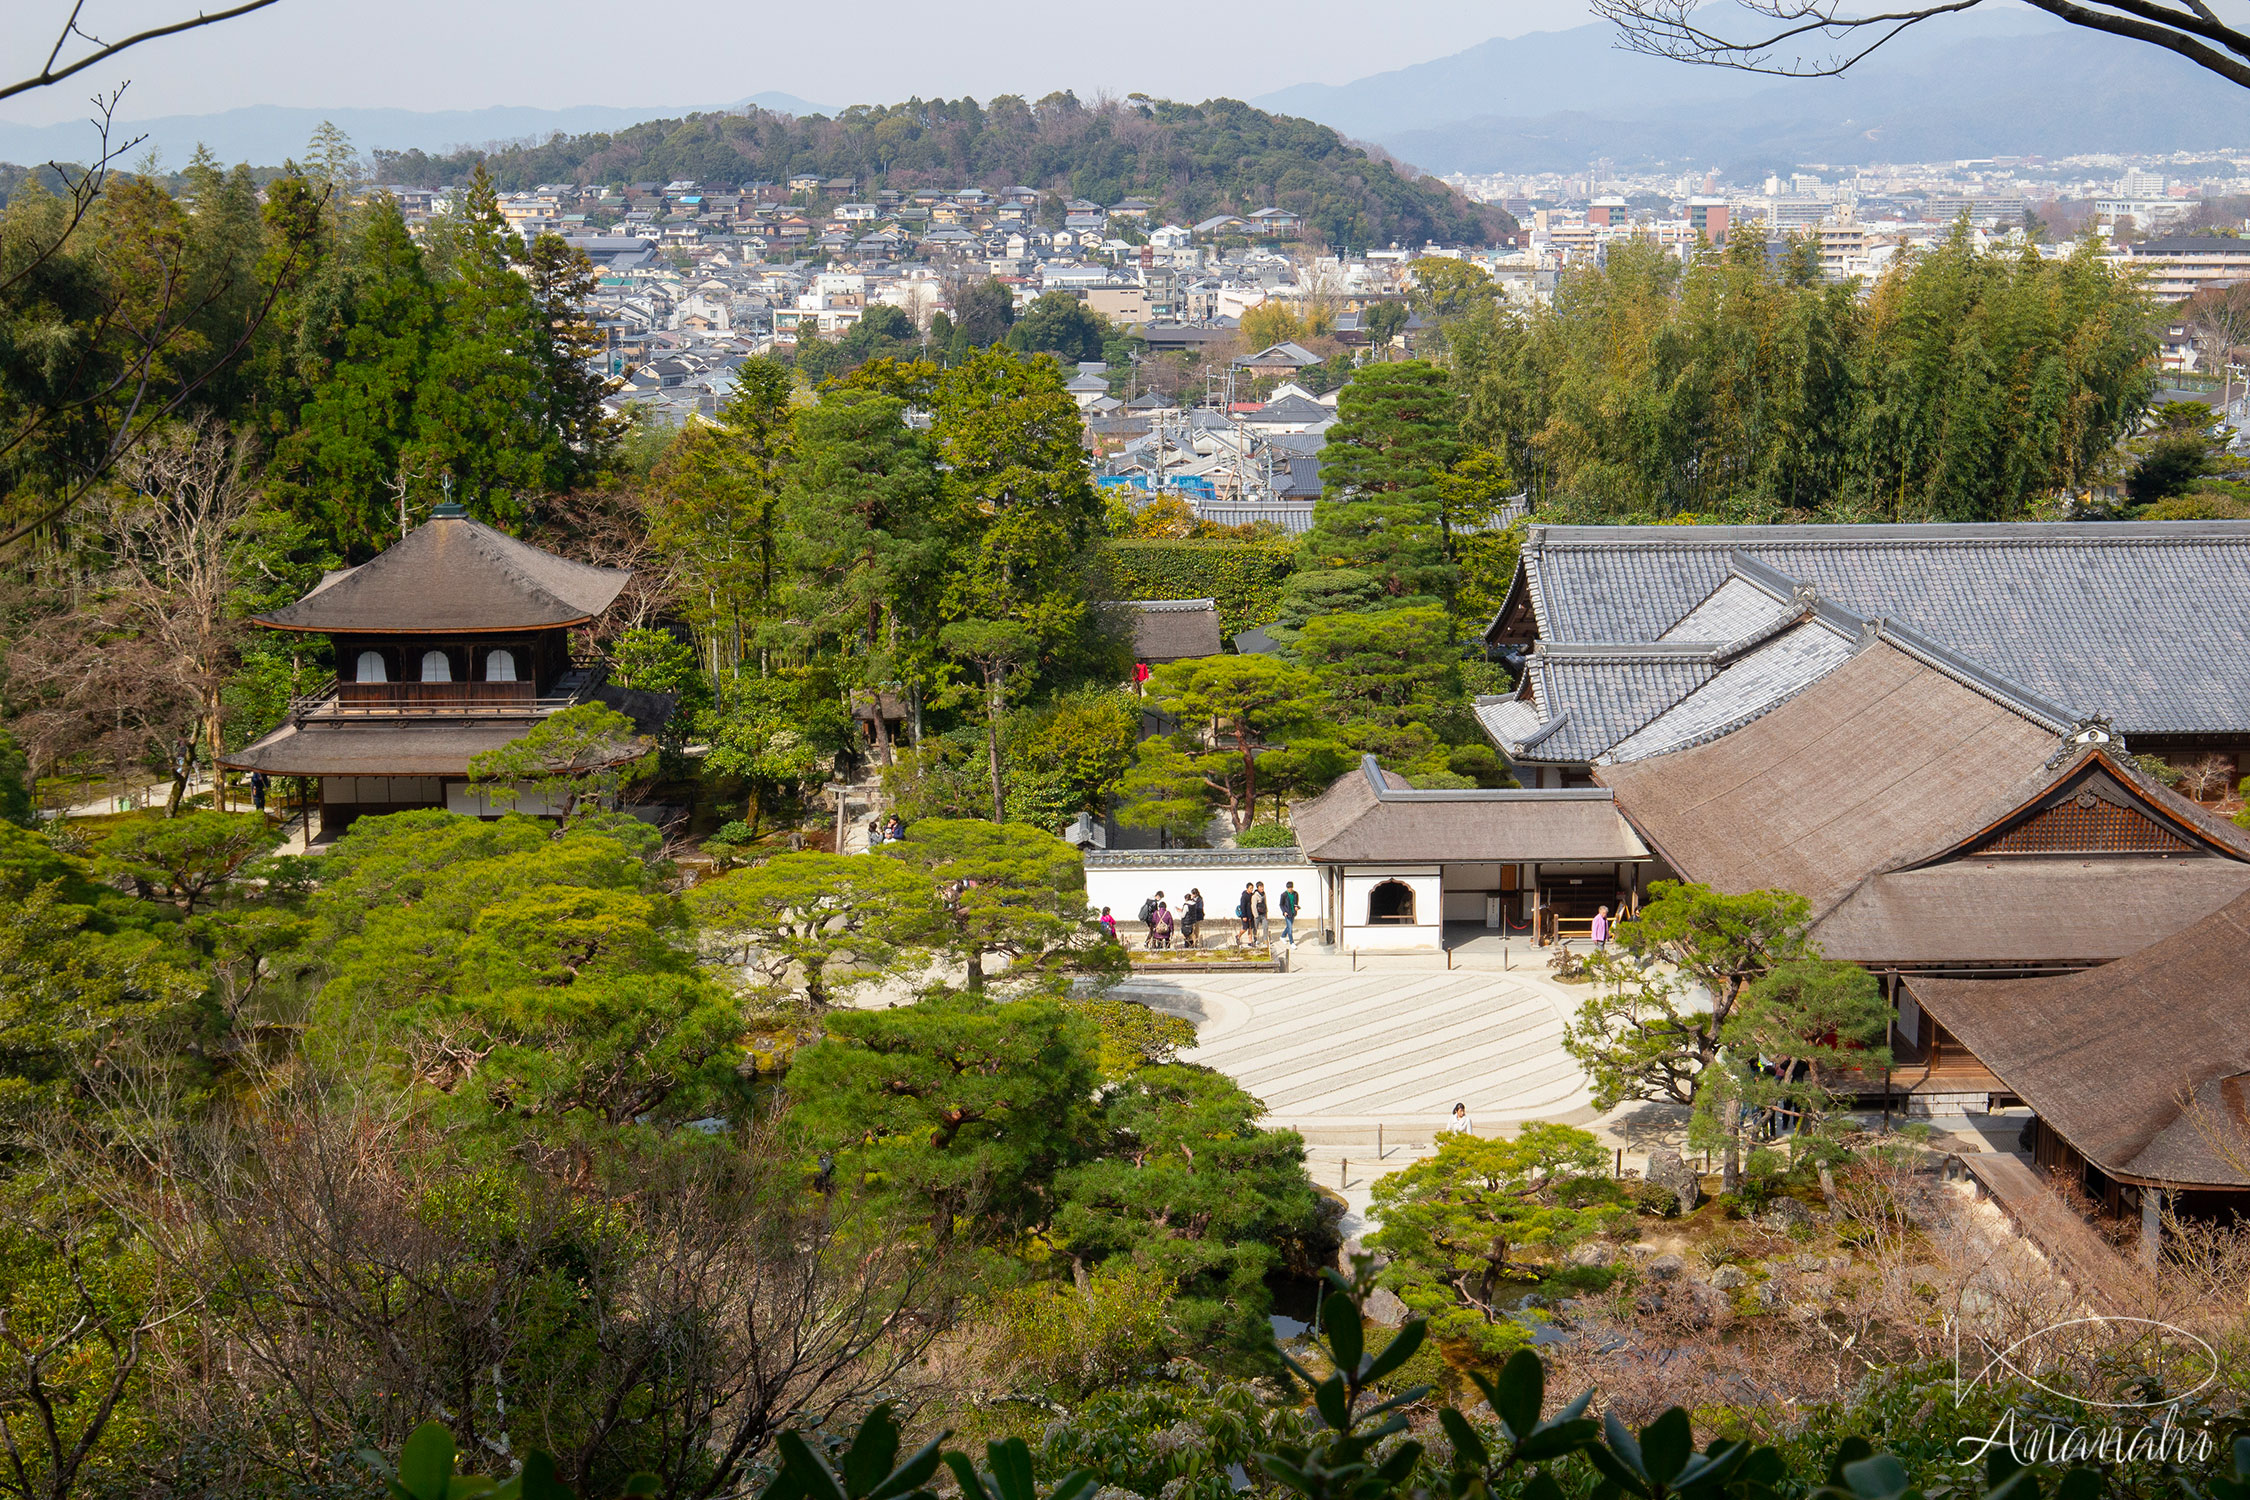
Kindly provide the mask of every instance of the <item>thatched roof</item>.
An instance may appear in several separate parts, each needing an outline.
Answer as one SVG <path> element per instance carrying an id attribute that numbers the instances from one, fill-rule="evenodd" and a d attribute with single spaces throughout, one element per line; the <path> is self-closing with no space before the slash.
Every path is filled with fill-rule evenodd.
<path id="1" fill-rule="evenodd" d="M 1813 934 L 1827 956 L 1871 964 L 2040 964 L 2109 962 L 2185 927 L 2250 890 L 2250 835 L 2093 745 L 2016 790 L 1892 869 L 1874 873 L 1815 924 Z"/>
<path id="2" fill-rule="evenodd" d="M 2250 1186 L 2250 990 L 2242 981 L 2250 966 L 2250 895 L 2242 896 L 2180 932 L 2104 966 L 2058 977 L 2011 980 L 1947 980 L 1908 976 L 1906 983 L 1914 998 L 2068 1143 L 2102 1171 L 2119 1180 L 2172 1186 L 2240 1188 Z"/>
<path id="3" fill-rule="evenodd" d="M 1648 843 L 1683 877 L 1733 892 L 1782 887 L 1805 895 L 1819 917 L 1867 877 L 1956 838 L 1995 803 L 2031 784 L 2061 743 L 2054 719 L 1932 653 L 1911 651 L 1886 634 L 1796 696 L 1726 736 L 1676 753 L 1595 769 L 1596 780 L 1615 791 L 1619 809 Z"/>
<path id="4" fill-rule="evenodd" d="M 1368 756 L 1320 797 L 1293 810 L 1291 822 L 1299 846 L 1314 862 L 1394 863 L 1578 861 L 1614 863 L 1645 861 L 1649 851 L 1618 814 L 1609 793 L 1595 788 L 1552 790 L 1414 789 Z"/>
<path id="5" fill-rule="evenodd" d="M 558 628 L 591 621 L 606 609 L 630 579 L 630 570 L 597 567 L 557 557 L 441 506 L 440 512 L 371 562 L 330 574 L 301 600 L 255 619 L 268 627 L 295 631 L 390 634 L 477 633 Z"/>

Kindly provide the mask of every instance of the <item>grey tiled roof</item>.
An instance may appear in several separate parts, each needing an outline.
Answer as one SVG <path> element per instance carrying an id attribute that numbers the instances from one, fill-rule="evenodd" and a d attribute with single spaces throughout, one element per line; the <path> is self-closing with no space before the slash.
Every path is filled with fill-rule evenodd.
<path id="1" fill-rule="evenodd" d="M 1851 658 L 1859 638 L 1817 618 L 1781 633 L 1725 665 L 1706 683 L 1628 737 L 1610 747 L 1609 754 L 1617 761 L 1635 760 L 1688 747 L 1739 727 L 1790 698 Z"/>
<path id="2" fill-rule="evenodd" d="M 1660 640 L 1730 642 L 1772 625 L 1790 612 L 1790 602 L 1740 574 L 1730 574 L 1705 600 L 1659 636 Z"/>
<path id="3" fill-rule="evenodd" d="M 1730 575 L 1763 565 L 1859 616 L 1898 621 L 2048 700 L 2111 717 L 2123 733 L 2250 733 L 2250 539 L 2250 522 L 2209 522 L 1886 526 L 1533 528 L 1524 548 L 1522 576 L 1544 641 L 1555 643 L 1642 642 L 1682 638 L 1677 626 L 1703 606 L 1718 620 L 1757 606 L 1746 589 L 1724 589 Z"/>
<path id="4" fill-rule="evenodd" d="M 1537 744 L 1526 758 L 1541 761 L 1589 762 L 1712 679 L 1719 670 L 1707 653 L 1655 655 L 1629 647 L 1596 653 L 1545 653 L 1533 658 L 1527 669 L 1541 717 L 1549 721 L 1568 711 L 1562 726 Z"/>

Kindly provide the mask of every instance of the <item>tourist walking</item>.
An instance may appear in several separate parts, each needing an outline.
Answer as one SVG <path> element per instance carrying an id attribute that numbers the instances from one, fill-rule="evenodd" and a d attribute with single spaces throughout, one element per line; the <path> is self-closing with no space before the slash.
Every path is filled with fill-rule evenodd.
<path id="1" fill-rule="evenodd" d="M 1164 893 L 1160 889 L 1145 900 L 1138 911 L 1138 919 L 1146 932 L 1152 932 L 1156 909 L 1163 902 Z"/>
<path id="2" fill-rule="evenodd" d="M 1464 1103 L 1456 1103 L 1449 1117 L 1439 1127 L 1440 1132 L 1450 1132 L 1467 1135 L 1474 1135 L 1474 1125 Z"/>
<path id="3" fill-rule="evenodd" d="M 254 771 L 250 778 L 250 786 L 255 811 L 262 813 L 266 810 L 268 791 L 270 783 L 269 779 L 264 771 Z"/>
<path id="4" fill-rule="evenodd" d="M 1184 899 L 1179 921 L 1179 931 L 1184 946 L 1192 949 L 1199 945 L 1199 929 L 1206 916 L 1205 902 L 1198 888 L 1192 888 Z"/>
<path id="5" fill-rule="evenodd" d="M 1294 942 L 1293 926 L 1301 901 L 1292 881 L 1287 883 L 1278 900 L 1284 923 L 1283 941 L 1293 946 Z"/>
<path id="6" fill-rule="evenodd" d="M 1255 884 L 1254 906 L 1256 925 L 1256 937 L 1259 942 L 1267 941 L 1270 933 L 1267 895 L 1262 881 Z"/>
<path id="7" fill-rule="evenodd" d="M 1104 905 L 1101 909 L 1098 921 L 1109 941 L 1114 942 L 1118 941 L 1117 926 L 1110 907 Z"/>
<path id="8" fill-rule="evenodd" d="M 1254 891 L 1251 883 L 1246 883 L 1236 907 L 1236 915 L 1238 922 L 1237 946 L 1246 946 L 1253 940 L 1255 913 Z"/>
<path id="9" fill-rule="evenodd" d="M 1596 952 L 1605 950 L 1610 931 L 1609 908 L 1605 905 L 1599 908 L 1591 924 L 1591 938 Z"/>

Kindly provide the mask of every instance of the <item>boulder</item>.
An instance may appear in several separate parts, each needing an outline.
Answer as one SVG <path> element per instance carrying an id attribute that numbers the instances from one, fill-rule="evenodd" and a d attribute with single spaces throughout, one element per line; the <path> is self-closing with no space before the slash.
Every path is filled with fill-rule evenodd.
<path id="1" fill-rule="evenodd" d="M 1767 1223 L 1784 1232 L 1812 1226 L 1815 1217 L 1811 1209 L 1800 1200 L 1784 1196 L 1774 1201 L 1763 1217 Z"/>
<path id="2" fill-rule="evenodd" d="M 1601 1267 L 1613 1264 L 1614 1252 L 1608 1244 L 1598 1241 L 1590 1241 L 1573 1247 L 1566 1255 L 1566 1264 L 1579 1267 Z"/>
<path id="3" fill-rule="evenodd" d="M 1645 1179 L 1651 1184 L 1669 1189 L 1676 1199 L 1679 1213 L 1691 1213 L 1701 1201 L 1701 1188 L 1697 1175 L 1676 1150 L 1660 1148 L 1650 1153 Z"/>
<path id="4" fill-rule="evenodd" d="M 1785 1298 L 1781 1283 L 1775 1280 L 1768 1280 L 1758 1284 L 1752 1294 L 1753 1298 L 1760 1307 L 1771 1309 L 1784 1306 Z"/>
<path id="5" fill-rule="evenodd" d="M 1363 1307 L 1364 1317 L 1380 1326 L 1394 1328 L 1402 1326 L 1412 1314 L 1405 1304 L 1389 1289 L 1378 1287 L 1367 1299 Z"/>
<path id="6" fill-rule="evenodd" d="M 1827 1265 L 1825 1258 L 1817 1255 L 1800 1255 L 1794 1259 L 1795 1269 L 1801 1273 L 1812 1274 L 1819 1273 L 1825 1270 Z"/>
<path id="7" fill-rule="evenodd" d="M 1653 1278 L 1659 1280 L 1671 1280 L 1680 1276 L 1685 1270 L 1685 1261 L 1677 1254 L 1667 1254 L 1651 1260 L 1646 1267 L 1647 1273 Z"/>
<path id="8" fill-rule="evenodd" d="M 1750 1280 L 1748 1273 L 1739 1266 L 1727 1263 L 1717 1268 L 1710 1277 L 1710 1285 L 1722 1291 L 1731 1291 L 1745 1286 Z"/>

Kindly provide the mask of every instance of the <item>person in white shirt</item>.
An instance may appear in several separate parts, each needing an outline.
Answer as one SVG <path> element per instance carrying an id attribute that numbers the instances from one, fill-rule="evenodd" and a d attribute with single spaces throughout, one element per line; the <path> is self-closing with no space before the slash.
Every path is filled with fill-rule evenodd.
<path id="1" fill-rule="evenodd" d="M 1439 1128 L 1441 1132 L 1453 1132 L 1463 1134 L 1474 1134 L 1473 1122 L 1466 1109 L 1465 1103 L 1457 1103 L 1453 1108 L 1452 1113 Z"/>

